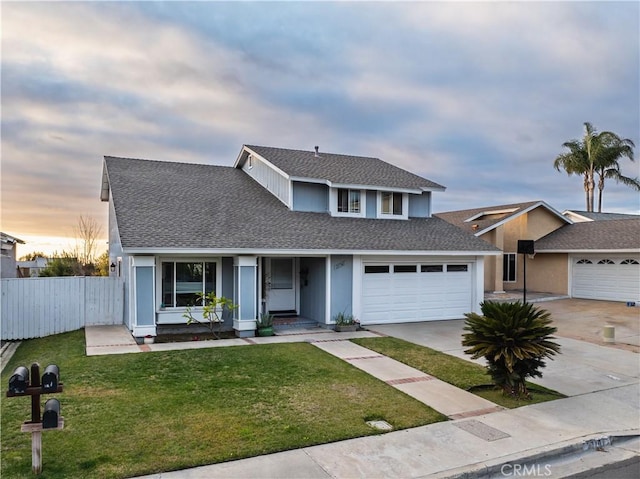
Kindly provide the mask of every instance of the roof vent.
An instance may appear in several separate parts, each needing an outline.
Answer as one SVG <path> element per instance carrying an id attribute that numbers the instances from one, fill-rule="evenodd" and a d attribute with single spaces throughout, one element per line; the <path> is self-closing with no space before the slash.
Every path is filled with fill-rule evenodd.
<path id="1" fill-rule="evenodd" d="M 313 156 L 318 157 L 319 157 L 319 146 L 315 146 L 315 155 Z"/>

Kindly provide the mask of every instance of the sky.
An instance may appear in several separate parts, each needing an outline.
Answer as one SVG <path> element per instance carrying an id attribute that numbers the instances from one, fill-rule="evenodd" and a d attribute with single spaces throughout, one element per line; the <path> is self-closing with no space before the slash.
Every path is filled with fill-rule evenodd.
<path id="1" fill-rule="evenodd" d="M 565 141 L 581 138 L 587 121 L 599 131 L 610 130 L 640 146 L 640 2 L 297 2 L 3 2 L 1 6 L 1 230 L 26 241 L 17 252 L 69 250 L 80 215 L 100 221 L 106 250 L 108 206 L 99 200 L 103 155 L 232 166 L 244 143 L 307 150 L 377 157 L 448 187 L 434 195 L 433 212 L 542 200 L 558 210 L 585 209 L 582 179 L 553 169 L 553 162 Z M 604 212 L 640 213 L 639 193 L 609 180 L 605 187 Z M 632 163 L 626 159 L 621 162 L 625 176 L 639 177 L 640 159 Z"/>

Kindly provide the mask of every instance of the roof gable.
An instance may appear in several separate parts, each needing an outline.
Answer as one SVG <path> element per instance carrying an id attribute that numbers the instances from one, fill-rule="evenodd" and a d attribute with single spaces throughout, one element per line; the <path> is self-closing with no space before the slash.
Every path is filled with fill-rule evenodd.
<path id="1" fill-rule="evenodd" d="M 539 200 L 529 202 L 478 208 L 438 213 L 434 215 L 471 233 L 480 236 L 508 222 L 539 207 L 543 208 L 569 225 L 572 221 L 543 201 Z"/>
<path id="2" fill-rule="evenodd" d="M 380 189 L 409 190 L 416 193 L 424 191 L 444 191 L 445 187 L 376 158 L 299 150 L 286 149 L 251 145 L 245 145 L 239 155 L 234 166 L 240 168 L 250 154 L 255 154 L 271 165 L 275 169 L 290 178 L 305 181 L 322 182 L 332 186 L 346 186 L 369 187 Z"/>

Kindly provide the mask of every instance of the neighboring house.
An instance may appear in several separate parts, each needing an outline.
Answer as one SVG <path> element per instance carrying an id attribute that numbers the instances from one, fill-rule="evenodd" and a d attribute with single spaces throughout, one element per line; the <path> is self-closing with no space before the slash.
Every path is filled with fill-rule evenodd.
<path id="1" fill-rule="evenodd" d="M 438 213 L 434 215 L 488 242 L 501 250 L 504 254 L 486 261 L 485 267 L 484 290 L 491 292 L 500 292 L 523 289 L 524 283 L 524 270 L 522 266 L 523 256 L 517 253 L 518 240 L 537 240 L 571 221 L 543 201 L 533 201 L 529 202 Z M 549 285 L 543 291 L 566 288 L 566 282 L 560 279 L 557 285 Z M 527 282 L 533 273 L 527 270 Z"/>
<path id="2" fill-rule="evenodd" d="M 545 272 L 532 282 L 532 287 L 545 288 L 548 278 L 565 278 L 566 289 L 560 291 L 573 297 L 578 298 L 620 301 L 640 301 L 640 219 L 637 215 L 634 219 L 612 219 L 581 222 L 565 226 L 553 232 L 536 242 L 535 246 L 536 252 L 535 260 L 531 262 L 537 268 Z"/>
<path id="3" fill-rule="evenodd" d="M 17 244 L 24 244 L 26 243 L 22 240 L 5 233 L 0 233 L 1 247 L 0 277 L 5 278 L 13 278 L 17 277 L 18 269 L 17 271 L 16 252 L 16 248 Z"/>
<path id="4" fill-rule="evenodd" d="M 485 265 L 485 291 L 520 290 L 524 287 L 524 260 L 527 268 L 527 290 L 545 292 L 578 298 L 622 301 L 640 301 L 640 217 L 636 215 L 566 211 L 562 214 L 542 201 L 489 207 L 434 214 L 499 247 L 504 253 L 502 257 L 496 257 L 493 268 L 489 260 Z M 534 240 L 535 255 L 517 254 L 517 243 L 519 239 Z"/>
<path id="5" fill-rule="evenodd" d="M 48 263 L 48 259 L 40 256 L 36 256 L 33 260 L 27 261 L 17 261 L 18 273 L 18 277 L 38 277 L 41 271 L 47 267 Z"/>
<path id="6" fill-rule="evenodd" d="M 257 317 L 262 312 L 297 315 L 329 326 L 339 312 L 355 315 L 364 324 L 461 318 L 465 312 L 478 311 L 483 297 L 484 256 L 500 254 L 493 246 L 432 215 L 432 193 L 443 191 L 444 187 L 375 158 L 362 157 L 245 145 L 232 167 L 104 157 L 101 199 L 109 202 L 109 260 L 117 266 L 111 274 L 124 276 L 126 296 L 125 321 L 135 337 L 157 334 L 157 326 L 186 323 L 183 314 L 187 305 L 194 303 L 197 292 L 212 292 L 232 299 L 239 306 L 225 324 L 240 336 L 253 336 Z"/>
<path id="7" fill-rule="evenodd" d="M 616 220 L 621 219 L 640 219 L 638 215 L 618 213 L 612 213 L 592 212 L 572 210 L 565 210 L 562 214 L 570 219 L 570 220 L 575 223 L 590 221 Z"/>

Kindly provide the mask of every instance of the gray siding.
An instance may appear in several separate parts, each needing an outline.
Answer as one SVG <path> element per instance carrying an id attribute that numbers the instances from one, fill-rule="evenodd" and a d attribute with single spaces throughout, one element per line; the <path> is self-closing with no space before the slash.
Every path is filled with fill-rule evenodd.
<path id="1" fill-rule="evenodd" d="M 292 209 L 296 211 L 317 212 L 326 213 L 329 209 L 329 187 L 323 184 L 309 183 L 295 181 L 292 183 L 293 191 L 293 205 Z"/>
<path id="2" fill-rule="evenodd" d="M 300 258 L 300 270 L 308 272 L 305 280 L 301 274 L 300 295 L 300 316 L 325 324 L 326 298 L 326 270 L 325 266 L 326 262 L 326 258 Z"/>
<path id="3" fill-rule="evenodd" d="M 330 313 L 331 319 L 337 314 L 341 312 L 348 314 L 352 314 L 352 282 L 353 260 L 352 256 L 342 255 L 331 256 L 331 309 Z"/>
<path id="4" fill-rule="evenodd" d="M 409 194 L 408 198 L 409 202 L 409 207 L 408 216 L 415 218 L 426 218 L 431 217 L 431 192 L 425 192 L 421 195 Z"/>
<path id="5" fill-rule="evenodd" d="M 249 161 L 248 158 L 241 169 L 289 207 L 289 180 L 259 159 L 254 157 L 252 161 L 252 167 L 249 169 Z"/>
<path id="6" fill-rule="evenodd" d="M 366 193 L 366 211 L 365 213 L 367 218 L 377 218 L 377 191 L 367 190 Z"/>

